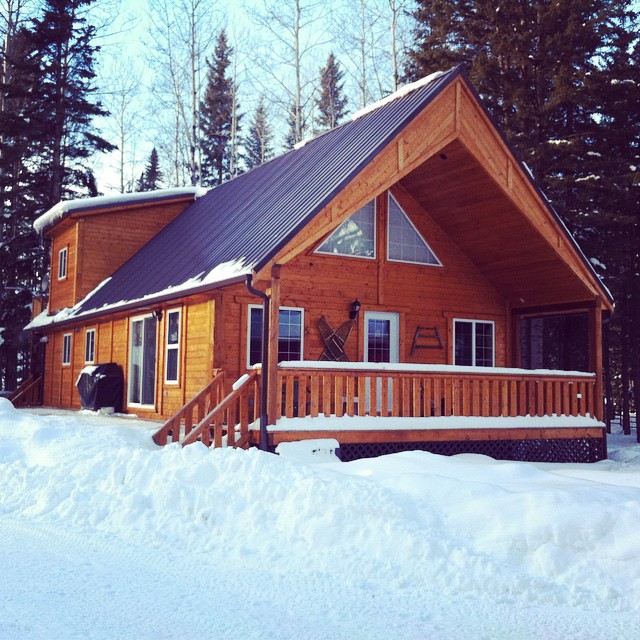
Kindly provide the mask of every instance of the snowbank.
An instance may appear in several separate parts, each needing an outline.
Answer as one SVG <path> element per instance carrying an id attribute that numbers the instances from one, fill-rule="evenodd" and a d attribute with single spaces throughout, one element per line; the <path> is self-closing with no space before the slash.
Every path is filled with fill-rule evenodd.
<path id="1" fill-rule="evenodd" d="M 331 456 L 319 456 L 320 464 L 308 464 L 254 450 L 210 450 L 202 445 L 156 447 L 150 438 L 155 424 L 76 414 L 45 416 L 15 410 L 7 400 L 0 399 L 0 510 L 6 522 L 54 530 L 82 551 L 95 536 L 136 553 L 136 558 L 172 558 L 184 583 L 204 581 L 204 589 L 214 590 L 222 574 L 242 575 L 248 584 L 266 576 L 268 600 L 288 604 L 284 611 L 269 611 L 276 628 L 264 636 L 259 617 L 238 635 L 206 635 L 192 637 L 297 638 L 456 637 L 460 607 L 446 604 L 464 596 L 466 616 L 494 621 L 483 637 L 571 637 L 617 637 L 611 626 L 626 620 L 627 631 L 640 610 L 640 549 L 636 540 L 640 522 L 640 448 L 614 449 L 616 459 L 590 465 L 553 465 L 501 462 L 477 455 L 443 457 L 423 452 L 409 452 L 348 463 L 331 462 Z M 200 608 L 208 593 L 173 592 L 167 583 L 167 611 Z M 521 634 L 501 612 L 516 607 L 536 611 L 541 626 Z M 239 612 L 257 601 L 250 589 L 252 599 L 218 612 L 218 624 L 232 626 Z M 326 613 L 313 633 L 305 627 L 304 613 L 310 605 Z M 143 594 L 145 575 L 133 577 L 125 568 L 116 592 L 132 581 Z M 188 637 L 195 622 L 181 615 L 183 628 L 169 637 Z M 342 610 L 333 598 L 337 592 L 353 600 L 354 609 Z M 61 590 L 74 585 L 73 573 L 59 578 Z M 118 603 L 126 617 L 137 602 Z M 0 637 L 24 637 L 6 632 L 0 622 Z M 433 626 L 434 617 L 445 616 L 441 627 Z M 399 625 L 396 633 L 389 630 L 390 619 Z M 20 555 L 10 544 L 5 550 Z"/>

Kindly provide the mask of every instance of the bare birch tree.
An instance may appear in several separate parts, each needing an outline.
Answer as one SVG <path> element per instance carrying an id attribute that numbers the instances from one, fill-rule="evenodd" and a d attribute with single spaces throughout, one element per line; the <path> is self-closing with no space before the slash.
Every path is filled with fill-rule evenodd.
<path id="1" fill-rule="evenodd" d="M 262 0 L 261 7 L 250 14 L 266 36 L 265 49 L 261 57 L 260 74 L 255 77 L 255 81 L 270 100 L 280 106 L 283 114 L 293 116 L 294 141 L 298 142 L 304 138 L 304 123 L 308 120 L 306 112 L 312 102 L 317 63 L 312 57 L 314 50 L 321 46 L 327 38 L 322 26 L 325 15 L 326 4 L 320 1 L 308 0 Z"/>
<path id="2" fill-rule="evenodd" d="M 171 158 L 171 168 L 166 172 L 168 183 L 198 185 L 201 173 L 201 160 L 199 114 L 199 105 L 204 83 L 204 67 L 206 54 L 211 48 L 215 37 L 217 20 L 215 3 L 204 0 L 149 0 L 149 14 L 151 43 L 149 47 L 150 65 L 156 73 L 156 80 L 153 85 L 152 92 L 155 102 L 163 111 L 157 115 L 165 121 L 159 130 L 172 131 L 172 140 L 159 141 L 158 146 L 164 151 L 163 156 Z M 172 125 L 167 126 L 167 119 Z"/>

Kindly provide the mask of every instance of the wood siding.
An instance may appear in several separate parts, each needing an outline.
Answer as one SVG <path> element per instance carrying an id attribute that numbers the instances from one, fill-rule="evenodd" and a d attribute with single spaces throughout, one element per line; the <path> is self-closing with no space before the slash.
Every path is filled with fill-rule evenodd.
<path id="1" fill-rule="evenodd" d="M 50 299 L 49 310 L 53 311 L 72 306 L 83 298 L 135 253 L 181 212 L 186 208 L 190 201 L 149 204 L 128 209 L 109 210 L 98 212 L 86 212 L 82 215 L 76 215 L 54 228 L 50 233 L 52 241 Z M 69 246 L 68 263 L 68 274 L 65 280 L 57 280 L 58 252 L 64 246 Z"/>

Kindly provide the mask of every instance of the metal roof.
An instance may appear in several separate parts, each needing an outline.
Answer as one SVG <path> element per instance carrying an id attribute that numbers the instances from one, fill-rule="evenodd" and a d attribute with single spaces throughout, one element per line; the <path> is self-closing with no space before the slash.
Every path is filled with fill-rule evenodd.
<path id="1" fill-rule="evenodd" d="M 72 317 L 130 305 L 131 301 L 149 302 L 174 292 L 182 295 L 208 284 L 212 287 L 262 266 L 303 227 L 349 182 L 361 171 L 393 137 L 424 109 L 438 93 L 463 71 L 456 67 L 425 84 L 315 138 L 297 148 L 213 189 L 192 204 L 135 254 L 95 291 L 87 296 L 73 312 Z"/>

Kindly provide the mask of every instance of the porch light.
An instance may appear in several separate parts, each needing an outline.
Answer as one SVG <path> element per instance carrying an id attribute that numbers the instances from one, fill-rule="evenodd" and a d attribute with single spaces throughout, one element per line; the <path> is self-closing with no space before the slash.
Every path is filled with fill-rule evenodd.
<path id="1" fill-rule="evenodd" d="M 359 312 L 361 307 L 361 304 L 357 298 L 351 303 L 350 310 L 350 318 L 351 320 L 355 320 L 358 315 Z"/>
<path id="2" fill-rule="evenodd" d="M 153 311 L 152 315 L 158 322 L 161 321 L 162 317 L 162 310 L 158 309 L 154 311 Z"/>

